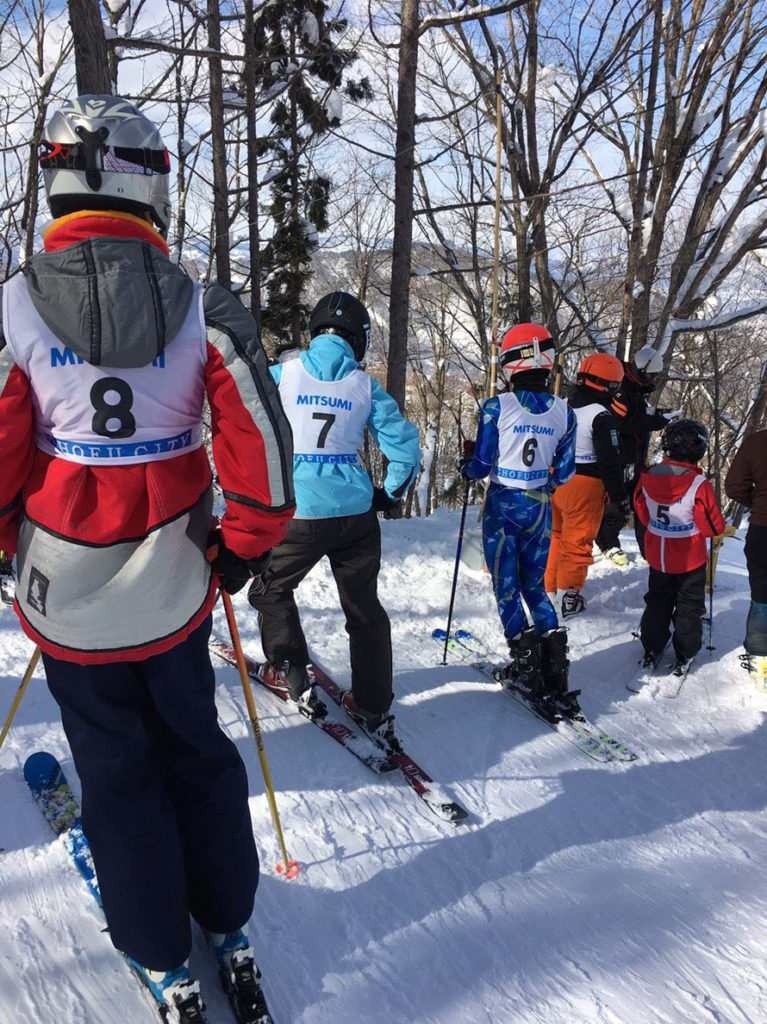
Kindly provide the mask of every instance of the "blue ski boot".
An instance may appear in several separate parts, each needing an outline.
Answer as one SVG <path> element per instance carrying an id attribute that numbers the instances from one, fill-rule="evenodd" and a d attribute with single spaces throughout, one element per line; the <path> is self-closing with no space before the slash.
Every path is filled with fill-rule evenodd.
<path id="1" fill-rule="evenodd" d="M 205 1008 L 200 995 L 199 981 L 190 978 L 188 961 L 171 971 L 156 971 L 145 968 L 130 957 L 125 957 L 147 987 L 156 1001 L 163 1021 L 167 1024 L 207 1024 L 203 1012 Z"/>
<path id="2" fill-rule="evenodd" d="M 218 964 L 221 984 L 228 997 L 238 1024 L 273 1024 L 260 984 L 261 974 L 255 962 L 246 929 L 242 928 L 230 933 L 216 933 L 205 930 L 206 938 Z"/>

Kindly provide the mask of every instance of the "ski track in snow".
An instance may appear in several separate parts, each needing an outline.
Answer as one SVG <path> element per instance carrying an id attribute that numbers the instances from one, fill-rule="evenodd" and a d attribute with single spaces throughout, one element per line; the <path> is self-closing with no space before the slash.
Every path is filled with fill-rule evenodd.
<path id="1" fill-rule="evenodd" d="M 762 965 L 767 938 L 767 830 L 764 717 L 767 703 L 738 665 L 749 599 L 741 533 L 722 548 L 714 596 L 713 647 L 705 624 L 703 650 L 676 700 L 626 690 L 642 652 L 635 638 L 648 576 L 629 532 L 622 540 L 633 561 L 623 569 L 597 561 L 586 584 L 587 612 L 568 622 L 572 681 L 588 717 L 640 754 L 637 762 L 600 765 L 576 750 L 467 664 L 441 664 L 442 649 L 429 637 L 434 626 L 446 627 L 459 515 L 441 510 L 429 519 L 383 522 L 384 554 L 379 590 L 393 627 L 397 727 L 406 748 L 447 794 L 471 810 L 469 821 L 457 827 L 436 819 L 397 773 L 380 777 L 256 685 L 253 689 L 289 856 L 302 864 L 298 878 L 288 882 L 274 870 L 281 859 L 238 674 L 216 658 L 219 714 L 249 768 L 252 819 L 262 861 L 262 874 L 251 931 L 275 1024 L 708 1024 L 760 1024 L 767 1019 L 767 983 Z M 106 937 L 100 912 L 27 793 L 21 766 L 32 751 L 46 748 L 61 759 L 76 791 L 79 787 L 58 715 L 38 669 L 0 755 L 0 1024 L 144 1024 L 158 1019 L 147 996 Z M 307 640 L 341 685 L 349 684 L 347 636 L 329 570 L 321 565 L 300 586 L 298 596 Z M 489 576 L 461 567 L 452 626 L 471 630 L 504 653 Z M 10 608 L 0 614 L 0 720 L 4 720 L 32 651 Z M 209 1007 L 209 1024 L 233 1024 L 210 958 L 197 935 L 191 957 Z M 262 657 L 254 615 L 242 593 L 234 601 L 244 647 L 254 658 Z M 217 608 L 213 629 L 226 636 L 224 613 Z"/>

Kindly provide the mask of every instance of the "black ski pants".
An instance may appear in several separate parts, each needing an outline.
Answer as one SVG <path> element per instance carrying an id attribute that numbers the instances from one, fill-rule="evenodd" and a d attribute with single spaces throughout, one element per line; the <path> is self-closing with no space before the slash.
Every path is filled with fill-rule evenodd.
<path id="1" fill-rule="evenodd" d="M 615 506 L 608 502 L 605 507 L 600 528 L 595 539 L 600 551 L 605 552 L 621 545 L 620 533 L 625 524 L 623 517 L 616 514 Z M 634 493 L 642 469 L 641 465 L 630 465 L 624 467 L 624 476 L 626 491 L 633 514 L 633 524 L 635 537 L 640 555 L 644 558 L 644 542 L 646 529 L 634 511 Z"/>
<path id="2" fill-rule="evenodd" d="M 670 627 L 673 622 L 673 647 L 677 657 L 686 660 L 697 654 L 702 646 L 703 617 L 705 613 L 705 595 L 706 563 L 690 572 L 675 574 L 666 573 L 650 568 L 648 590 L 644 598 L 646 607 L 641 620 L 640 629 L 641 640 L 645 650 L 657 653 L 662 651 L 671 635 Z"/>
<path id="3" fill-rule="evenodd" d="M 386 713 L 392 701 L 392 657 L 389 619 L 377 596 L 377 585 L 381 556 L 381 534 L 377 514 L 373 509 L 360 515 L 317 519 L 291 519 L 285 539 L 274 549 L 269 571 L 248 591 L 249 602 L 257 610 L 263 650 L 268 661 L 278 666 L 287 661 L 294 665 L 305 666 L 311 661 L 294 594 L 299 584 L 323 557 L 327 557 L 336 583 L 349 637 L 352 692 L 357 705 L 372 713 Z"/>
<path id="4" fill-rule="evenodd" d="M 82 788 L 82 824 L 91 848 L 110 936 L 115 947 L 151 970 L 170 970 L 189 957 L 192 943 L 190 913 L 202 927 L 217 932 L 233 931 L 249 922 L 260 870 L 248 805 L 248 784 L 245 768 L 236 748 L 219 728 L 214 695 L 215 678 L 207 647 L 211 626 L 210 617 L 184 641 L 167 652 L 139 662 L 117 662 L 101 665 L 77 665 L 42 654 L 49 687 L 57 702 Z"/>

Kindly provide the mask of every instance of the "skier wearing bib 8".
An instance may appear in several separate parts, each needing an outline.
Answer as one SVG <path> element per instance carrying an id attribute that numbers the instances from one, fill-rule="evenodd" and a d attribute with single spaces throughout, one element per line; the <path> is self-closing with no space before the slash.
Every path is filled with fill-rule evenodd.
<path id="1" fill-rule="evenodd" d="M 231 989 L 233 955 L 256 989 L 257 972 L 246 934 L 259 876 L 244 763 L 217 721 L 214 674 L 207 645 L 219 585 L 232 594 L 266 566 L 270 549 L 282 539 L 293 511 L 291 438 L 253 318 L 224 287 L 196 285 L 172 259 L 165 238 L 171 220 L 169 154 L 155 125 L 132 104 L 117 96 L 84 95 L 67 102 L 53 114 L 40 141 L 40 165 L 54 221 L 44 234 L 44 249 L 3 286 L 0 326 L 0 431 L 0 548 L 17 556 L 16 610 L 25 633 L 41 648 L 49 688 L 57 701 L 82 787 L 82 825 L 93 855 L 110 938 L 150 987 L 167 1021 L 202 1020 L 199 984 L 188 975 L 192 917 L 204 928 Z M 227 501 L 212 569 L 206 557 L 213 501 L 212 470 L 203 440 L 203 403 L 208 397 L 214 462 Z"/>

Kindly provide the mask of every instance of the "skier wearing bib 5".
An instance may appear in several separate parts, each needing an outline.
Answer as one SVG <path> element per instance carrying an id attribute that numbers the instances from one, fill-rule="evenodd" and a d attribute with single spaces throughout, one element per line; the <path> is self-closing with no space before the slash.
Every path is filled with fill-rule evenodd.
<path id="1" fill-rule="evenodd" d="M 317 304 L 309 320 L 310 347 L 298 357 L 270 367 L 294 436 L 294 480 L 298 510 L 284 540 L 274 551 L 270 569 L 252 584 L 247 597 L 257 612 L 266 664 L 262 672 L 265 684 L 287 693 L 306 714 L 323 714 L 308 675 L 309 653 L 294 595 L 296 587 L 322 558 L 327 556 L 337 587 L 349 637 L 352 686 L 343 699 L 348 715 L 384 747 L 394 744 L 393 716 L 388 713 L 392 700 L 392 654 L 389 619 L 376 594 L 381 557 L 381 533 L 377 512 L 391 513 L 401 505 L 419 470 L 421 458 L 417 428 L 402 416 L 396 403 L 372 377 L 360 368 L 370 339 L 370 320 L 367 309 L 356 297 L 341 291 L 325 295 Z M 388 461 L 383 487 L 374 488 L 359 456 L 367 430 Z"/>
<path id="2" fill-rule="evenodd" d="M 491 573 L 498 610 L 512 660 L 501 679 L 543 706 L 554 717 L 575 708 L 575 695 L 567 695 L 568 671 L 566 632 L 559 624 L 557 614 L 545 591 L 543 583 L 551 536 L 551 493 L 573 476 L 576 421 L 566 402 L 548 393 L 547 386 L 555 355 L 554 341 L 545 327 L 527 322 L 509 329 L 502 339 L 499 364 L 509 381 L 509 390 L 482 402 L 476 442 L 460 461 L 460 471 L 467 480 L 490 478 L 482 519 L 484 559 Z M 528 622 L 525 605 L 533 622 Z"/>
<path id="3" fill-rule="evenodd" d="M 668 642 L 673 622 L 673 646 L 676 658 L 674 673 L 683 676 L 702 645 L 702 619 L 705 613 L 705 582 L 708 553 L 706 539 L 723 535 L 726 524 L 718 506 L 713 488 L 697 465 L 707 451 L 709 434 L 699 421 L 685 419 L 672 422 L 662 436 L 663 461 L 642 471 L 634 497 L 634 507 L 646 529 L 645 556 L 650 566 L 648 588 L 644 599 L 646 607 L 641 620 L 640 635 L 645 653 L 645 668 L 655 663 Z"/>
<path id="4" fill-rule="evenodd" d="M 208 640 L 219 584 L 233 594 L 267 566 L 269 550 L 282 539 L 294 510 L 290 430 L 271 379 L 256 322 L 234 296 L 219 286 L 198 286 L 170 258 L 165 236 L 171 219 L 169 155 L 153 122 L 119 96 L 85 95 L 66 103 L 52 115 L 40 143 L 40 164 L 54 221 L 44 234 L 44 249 L 3 285 L 0 327 L 0 547 L 18 558 L 16 609 L 25 633 L 41 648 L 48 685 L 57 702 L 82 788 L 82 824 L 91 848 L 111 940 L 143 977 L 169 1021 L 203 1020 L 199 984 L 188 975 L 192 916 L 206 932 L 231 998 L 262 1000 L 246 932 L 260 872 L 248 805 L 248 779 L 236 747 L 218 726 Z M 212 471 L 203 441 L 203 402 L 210 407 L 213 457 L 227 501 L 212 567 L 206 558 L 212 514 Z"/>

